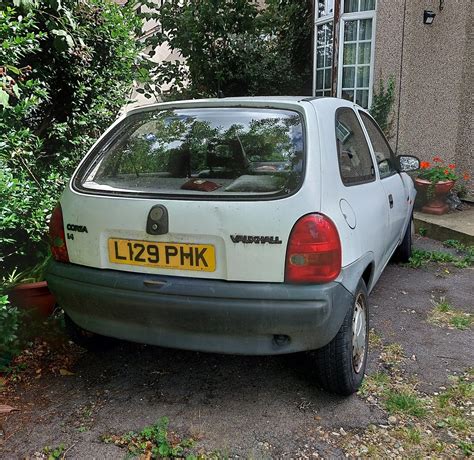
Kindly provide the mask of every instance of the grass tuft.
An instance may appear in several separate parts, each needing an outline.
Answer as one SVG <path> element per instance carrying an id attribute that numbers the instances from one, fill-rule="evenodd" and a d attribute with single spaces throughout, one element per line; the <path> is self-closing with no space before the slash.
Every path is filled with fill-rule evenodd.
<path id="1" fill-rule="evenodd" d="M 466 330 L 470 328 L 472 323 L 472 315 L 456 309 L 442 296 L 439 301 L 431 300 L 435 308 L 429 313 L 428 321 L 440 327 L 450 327 L 462 330 Z"/>
<path id="2" fill-rule="evenodd" d="M 423 417 L 427 412 L 422 399 L 418 398 L 415 394 L 403 391 L 399 392 L 390 391 L 387 392 L 387 398 L 385 404 L 387 409 L 391 413 L 402 413 L 410 415 L 417 417 Z"/>

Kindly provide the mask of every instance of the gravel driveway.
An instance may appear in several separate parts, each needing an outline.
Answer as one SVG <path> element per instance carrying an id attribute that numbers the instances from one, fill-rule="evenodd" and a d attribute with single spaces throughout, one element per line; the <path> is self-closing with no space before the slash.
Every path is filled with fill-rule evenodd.
<path id="1" fill-rule="evenodd" d="M 0 444 L 0 458 L 42 457 L 45 446 L 64 445 L 67 458 L 90 459 L 125 458 L 126 450 L 115 445 L 102 442 L 100 436 L 137 431 L 165 416 L 170 420 L 170 430 L 181 436 L 195 438 L 198 451 L 219 452 L 219 456 L 252 458 L 331 457 L 354 453 L 342 442 L 342 438 L 361 439 L 368 427 L 389 427 L 389 413 L 378 399 L 366 393 L 342 399 L 325 393 L 314 386 L 304 369 L 304 360 L 301 356 L 271 357 L 248 357 L 217 355 L 180 351 L 126 343 L 121 343 L 118 347 L 98 354 L 87 353 L 69 344 L 74 360 L 67 372 L 38 373 L 39 377 L 18 383 L 1 397 L 0 402 L 20 408 L 3 419 L 4 436 Z M 473 268 L 460 269 L 449 265 L 430 264 L 417 269 L 389 264 L 370 298 L 371 342 L 368 376 L 384 371 L 393 380 L 400 374 L 408 381 L 416 381 L 416 389 L 420 394 L 433 395 L 450 385 L 449 376 L 460 375 L 474 364 L 473 332 L 470 326 L 463 330 L 428 321 L 436 303 L 446 298 L 454 308 L 474 314 Z M 399 374 L 393 374 L 387 351 L 397 348 L 403 356 L 398 364 Z M 441 245 L 430 240 L 418 238 L 417 247 L 441 250 Z M 371 451 L 361 450 L 360 455 Z"/>

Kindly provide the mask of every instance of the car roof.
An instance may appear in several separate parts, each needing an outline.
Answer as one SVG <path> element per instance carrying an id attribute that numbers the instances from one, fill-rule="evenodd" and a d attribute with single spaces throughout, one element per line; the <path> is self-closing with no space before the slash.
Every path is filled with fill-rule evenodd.
<path id="1" fill-rule="evenodd" d="M 300 105 L 304 103 L 310 103 L 318 109 L 322 109 L 337 106 L 341 106 L 354 107 L 354 103 L 341 98 L 329 97 L 293 96 L 249 96 L 245 97 L 229 97 L 217 98 L 195 99 L 171 101 L 129 106 L 124 109 L 122 113 L 126 115 L 139 112 L 162 108 L 197 107 L 225 107 L 242 106 L 246 104 L 271 106 Z M 360 107 L 357 108 L 364 110 Z"/>

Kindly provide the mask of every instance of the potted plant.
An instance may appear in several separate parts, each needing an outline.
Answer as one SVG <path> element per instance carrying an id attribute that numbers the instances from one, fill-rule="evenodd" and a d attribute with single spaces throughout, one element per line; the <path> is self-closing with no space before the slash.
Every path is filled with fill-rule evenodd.
<path id="1" fill-rule="evenodd" d="M 54 311 L 55 303 L 55 299 L 49 290 L 46 281 L 44 281 L 44 271 L 50 257 L 47 258 L 32 268 L 21 272 L 16 269 L 5 279 L 3 279 L 3 290 L 8 294 L 8 298 L 11 304 L 21 310 L 43 317 L 48 317 Z"/>
<path id="2" fill-rule="evenodd" d="M 456 165 L 452 164 L 445 165 L 442 159 L 437 156 L 433 158 L 433 163 L 426 161 L 420 163 L 421 172 L 415 180 L 415 185 L 418 191 L 422 194 L 425 199 L 425 203 L 420 211 L 430 214 L 441 215 L 448 212 L 449 208 L 446 202 L 446 196 L 453 187 L 456 180 L 460 177 L 455 173 Z"/>

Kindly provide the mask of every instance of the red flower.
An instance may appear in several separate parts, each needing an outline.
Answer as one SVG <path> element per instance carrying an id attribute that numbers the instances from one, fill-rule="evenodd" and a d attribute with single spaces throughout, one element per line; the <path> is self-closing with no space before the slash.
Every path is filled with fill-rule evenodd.
<path id="1" fill-rule="evenodd" d="M 421 169 L 426 169 L 430 167 L 432 165 L 428 162 L 424 161 L 423 160 L 420 164 Z"/>
<path id="2" fill-rule="evenodd" d="M 436 162 L 442 162 L 442 159 L 439 157 L 437 156 L 433 158 L 433 161 Z"/>
<path id="3" fill-rule="evenodd" d="M 456 165 L 455 167 L 455 164 L 449 164 L 449 168 L 451 169 L 455 169 Z"/>
<path id="4" fill-rule="evenodd" d="M 463 177 L 464 181 L 465 179 L 466 181 L 470 179 L 470 175 L 468 173 L 464 173 Z"/>
<path id="5" fill-rule="evenodd" d="M 450 172 L 449 169 L 445 169 L 444 172 L 445 175 L 449 175 Z"/>

